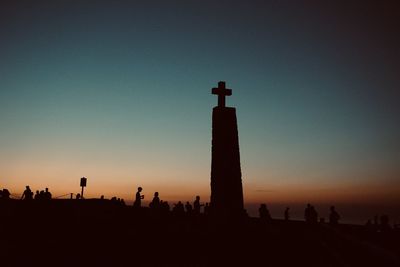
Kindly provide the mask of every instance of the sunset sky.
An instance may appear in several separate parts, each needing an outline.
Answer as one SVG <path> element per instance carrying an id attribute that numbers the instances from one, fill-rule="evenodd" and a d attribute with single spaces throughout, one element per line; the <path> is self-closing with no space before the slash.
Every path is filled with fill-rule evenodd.
<path id="1" fill-rule="evenodd" d="M 240 147 L 245 201 L 249 208 L 254 203 L 266 202 L 275 214 L 281 216 L 280 208 L 286 205 L 298 205 L 297 213 L 301 216 L 303 204 L 310 202 L 320 206 L 334 204 L 344 211 L 353 205 L 366 207 L 371 217 L 376 213 L 387 212 L 400 222 L 400 55 L 399 10 L 381 1 L 266 1 L 0 1 L 0 188 L 7 188 L 17 197 L 28 184 L 34 191 L 48 186 L 54 197 L 79 192 L 79 178 L 85 176 L 89 179 L 85 197 L 116 196 L 131 202 L 138 186 L 142 186 L 146 201 L 150 200 L 154 191 L 159 191 L 162 200 L 192 200 L 198 193 L 204 202 L 210 199 L 211 113 L 218 100 L 210 91 L 222 79 L 234 94 L 227 98 L 227 105 L 237 107 Z"/>

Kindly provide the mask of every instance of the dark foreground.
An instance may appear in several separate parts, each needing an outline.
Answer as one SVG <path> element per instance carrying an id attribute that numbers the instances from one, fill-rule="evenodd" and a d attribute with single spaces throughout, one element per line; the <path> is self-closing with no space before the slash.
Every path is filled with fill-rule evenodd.
<path id="1" fill-rule="evenodd" d="M 77 201 L 71 200 L 56 200 L 46 203 L 11 201 L 0 203 L 0 266 L 228 266 L 400 266 L 400 231 L 379 231 L 368 229 L 364 226 L 344 225 L 333 227 L 326 224 L 308 225 L 303 222 L 274 220 L 268 224 L 252 217 L 241 221 L 217 222 L 203 216 L 197 217 L 179 217 L 168 214 L 155 214 L 146 208 L 136 212 L 132 207 L 118 206 L 108 201 L 92 200 Z"/>

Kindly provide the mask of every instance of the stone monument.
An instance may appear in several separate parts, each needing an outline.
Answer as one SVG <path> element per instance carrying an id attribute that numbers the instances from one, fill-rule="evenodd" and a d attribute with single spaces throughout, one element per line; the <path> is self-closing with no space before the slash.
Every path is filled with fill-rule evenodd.
<path id="1" fill-rule="evenodd" d="M 235 108 L 225 106 L 225 97 L 232 95 L 232 90 L 225 87 L 225 82 L 220 81 L 217 88 L 212 88 L 212 94 L 218 95 L 218 106 L 213 108 L 212 121 L 212 150 L 211 173 L 211 195 L 210 212 L 216 216 L 231 217 L 241 216 L 245 214 L 243 202 L 243 195 L 241 174 L 240 157 L 237 125 L 236 112 Z"/>

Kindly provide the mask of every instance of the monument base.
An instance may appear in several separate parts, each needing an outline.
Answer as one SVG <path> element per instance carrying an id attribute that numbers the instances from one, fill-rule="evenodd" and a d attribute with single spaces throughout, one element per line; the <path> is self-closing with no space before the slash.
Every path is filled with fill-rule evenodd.
<path id="1" fill-rule="evenodd" d="M 212 151 L 211 174 L 211 197 L 210 210 L 212 214 L 224 217 L 232 217 L 243 216 L 246 214 L 244 210 L 240 160 L 239 146 L 237 125 L 236 112 L 235 108 L 229 107 L 222 107 L 218 106 L 213 108 L 212 123 Z"/>

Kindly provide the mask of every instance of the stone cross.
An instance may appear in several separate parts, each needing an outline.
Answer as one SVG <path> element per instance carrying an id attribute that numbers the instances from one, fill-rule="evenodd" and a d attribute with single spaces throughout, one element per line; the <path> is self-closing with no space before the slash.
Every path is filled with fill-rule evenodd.
<path id="1" fill-rule="evenodd" d="M 218 107 L 225 107 L 225 96 L 231 96 L 232 94 L 232 90 L 225 87 L 225 83 L 224 81 L 220 81 L 219 83 L 218 81 L 218 88 L 212 88 L 212 94 L 217 95 L 218 95 Z"/>

